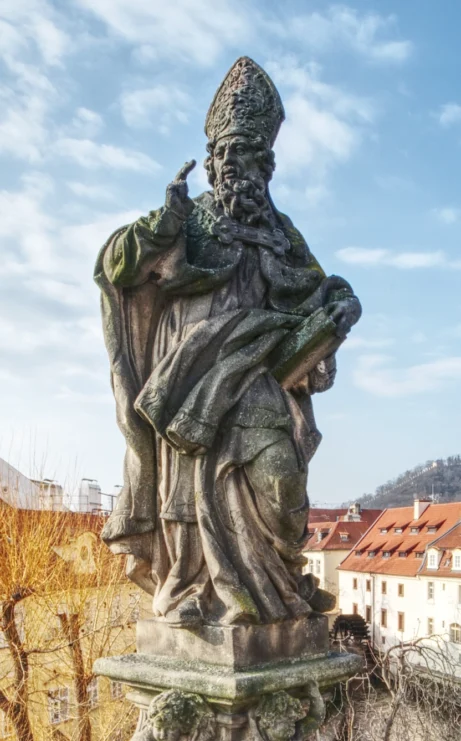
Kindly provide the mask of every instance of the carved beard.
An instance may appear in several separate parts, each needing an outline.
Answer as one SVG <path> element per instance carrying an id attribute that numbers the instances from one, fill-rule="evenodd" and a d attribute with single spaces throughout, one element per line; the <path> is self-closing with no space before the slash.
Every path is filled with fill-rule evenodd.
<path id="1" fill-rule="evenodd" d="M 275 220 L 272 208 L 267 196 L 265 180 L 260 176 L 249 173 L 246 178 L 234 178 L 220 181 L 216 180 L 214 187 L 214 194 L 216 205 L 223 210 L 225 215 L 243 224 L 253 226 L 273 229 L 275 225 Z"/>

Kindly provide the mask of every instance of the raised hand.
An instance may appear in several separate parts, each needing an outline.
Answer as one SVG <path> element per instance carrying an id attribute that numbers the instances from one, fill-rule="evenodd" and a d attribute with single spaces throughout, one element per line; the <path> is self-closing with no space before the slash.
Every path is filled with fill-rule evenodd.
<path id="1" fill-rule="evenodd" d="M 165 207 L 171 211 L 177 216 L 184 219 L 193 211 L 194 204 L 191 198 L 189 198 L 188 191 L 187 177 L 196 165 L 196 161 L 192 160 L 184 165 L 179 171 L 174 180 L 167 186 L 165 203 Z"/>

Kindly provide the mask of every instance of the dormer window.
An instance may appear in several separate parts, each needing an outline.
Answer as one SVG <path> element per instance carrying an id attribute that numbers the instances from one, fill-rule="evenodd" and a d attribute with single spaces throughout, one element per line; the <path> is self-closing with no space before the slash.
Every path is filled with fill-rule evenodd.
<path id="1" fill-rule="evenodd" d="M 358 557 L 360 557 L 362 555 L 362 551 L 358 550 L 355 551 L 355 556 Z"/>
<path id="2" fill-rule="evenodd" d="M 403 528 L 401 527 L 395 527 L 394 530 L 395 533 L 399 534 L 403 533 Z"/>
<path id="3" fill-rule="evenodd" d="M 349 536 L 348 533 L 340 533 L 340 540 L 343 541 L 347 541 L 349 540 Z"/>
<path id="4" fill-rule="evenodd" d="M 434 553 L 430 553 L 428 557 L 428 568 L 434 569 L 437 568 L 437 555 Z"/>
<path id="5" fill-rule="evenodd" d="M 438 528 L 436 527 L 438 526 L 430 526 L 427 528 L 427 532 L 430 533 L 436 533 Z"/>
<path id="6" fill-rule="evenodd" d="M 381 534 L 387 534 L 388 532 L 388 528 L 381 528 L 380 531 Z"/>
<path id="7" fill-rule="evenodd" d="M 424 556 L 424 551 L 416 551 L 415 553 L 415 557 L 418 558 L 422 559 Z"/>
<path id="8" fill-rule="evenodd" d="M 453 557 L 453 570 L 461 570 L 461 554 L 459 553 L 455 553 Z"/>
<path id="9" fill-rule="evenodd" d="M 410 531 L 412 535 L 413 534 L 419 534 L 420 530 L 420 528 L 418 527 L 411 527 Z"/>
<path id="10" fill-rule="evenodd" d="M 389 551 L 383 551 L 382 557 L 385 558 L 390 558 L 391 554 L 391 552 Z"/>
<path id="11" fill-rule="evenodd" d="M 399 551 L 398 555 L 400 559 L 401 558 L 406 558 L 407 556 L 407 552 L 405 551 Z"/>
<path id="12" fill-rule="evenodd" d="M 371 558 L 375 557 L 376 555 L 376 551 L 375 551 L 371 550 L 373 551 L 368 551 L 368 557 Z"/>

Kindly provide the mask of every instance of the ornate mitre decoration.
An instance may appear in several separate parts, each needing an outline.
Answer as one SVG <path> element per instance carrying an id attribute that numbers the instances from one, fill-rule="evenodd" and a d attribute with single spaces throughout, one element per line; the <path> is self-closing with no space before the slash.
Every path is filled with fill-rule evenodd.
<path id="1" fill-rule="evenodd" d="M 231 135 L 262 136 L 270 146 L 273 146 L 281 124 L 285 117 L 284 110 L 280 96 L 273 82 L 267 74 L 261 67 L 248 57 L 241 57 L 234 64 L 226 76 L 216 93 L 207 115 L 205 126 L 205 131 L 209 140 L 214 143 L 220 138 Z"/>

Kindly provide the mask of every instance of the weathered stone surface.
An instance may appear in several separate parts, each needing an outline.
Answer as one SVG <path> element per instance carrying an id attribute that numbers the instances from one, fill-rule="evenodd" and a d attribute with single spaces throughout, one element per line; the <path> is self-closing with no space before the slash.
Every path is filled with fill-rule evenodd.
<path id="1" fill-rule="evenodd" d="M 338 276 L 327 276 L 292 222 L 275 207 L 268 188 L 276 165 L 272 147 L 285 114 L 281 99 L 266 71 L 244 56 L 235 62 L 219 89 L 207 114 L 208 154 L 205 165 L 212 189 L 191 200 L 186 180 L 196 161 L 187 162 L 167 187 L 164 206 L 113 233 L 97 258 L 95 277 L 101 289 L 104 333 L 110 360 L 118 423 L 127 442 L 123 486 L 114 511 L 103 529 L 103 538 L 116 553 L 130 553 L 129 577 L 153 596 L 153 613 L 175 625 L 281 623 L 309 615 L 315 596 L 302 575 L 309 508 L 306 489 L 309 464 L 321 439 L 312 410 L 312 396 L 332 387 L 336 371 L 335 353 L 362 311 L 349 283 Z M 314 609 L 322 610 L 326 599 L 320 599 Z"/>
<path id="2" fill-rule="evenodd" d="M 296 689 L 305 685 L 308 680 L 315 680 L 321 688 L 326 688 L 348 678 L 362 667 L 362 658 L 351 654 L 330 654 L 325 657 L 262 666 L 239 671 L 219 665 L 214 666 L 203 662 L 133 654 L 99 659 L 95 662 L 94 670 L 97 674 L 101 674 L 152 694 L 162 689 L 178 688 L 186 692 L 194 692 L 216 701 L 227 703 L 251 699 L 265 693 Z"/>
<path id="3" fill-rule="evenodd" d="M 275 208 L 268 189 L 275 167 L 273 145 L 284 116 L 282 101 L 269 76 L 252 60 L 243 56 L 234 64 L 216 94 L 207 116 L 208 154 L 205 165 L 211 190 L 191 200 L 186 180 L 196 161 L 187 162 L 167 187 L 164 206 L 113 233 L 99 254 L 94 277 L 101 289 L 104 334 L 109 357 L 119 425 L 126 441 L 123 487 L 102 536 L 115 553 L 128 554 L 128 577 L 153 596 L 153 620 L 138 625 L 138 654 L 97 660 L 94 671 L 129 685 L 141 711 L 135 741 L 303 741 L 322 724 L 326 712 L 322 691 L 354 673 L 362 662 L 356 656 L 329 654 L 326 618 L 316 613 L 332 609 L 332 596 L 320 590 L 312 574 L 303 575 L 303 550 L 308 539 L 307 469 L 321 439 L 313 414 L 312 396 L 334 385 L 337 349 L 360 316 L 362 307 L 347 281 L 337 276 L 327 276 L 290 219 Z"/>
<path id="4" fill-rule="evenodd" d="M 179 657 L 183 660 L 199 660 L 212 665 L 229 667 L 237 670 L 285 660 L 308 658 L 327 654 L 329 649 L 328 620 L 324 615 L 313 614 L 306 618 L 265 625 L 235 625 L 231 626 L 211 625 L 202 625 L 195 628 L 178 628 L 158 619 L 139 621 L 137 625 L 137 650 L 139 654 L 161 657 Z"/>

